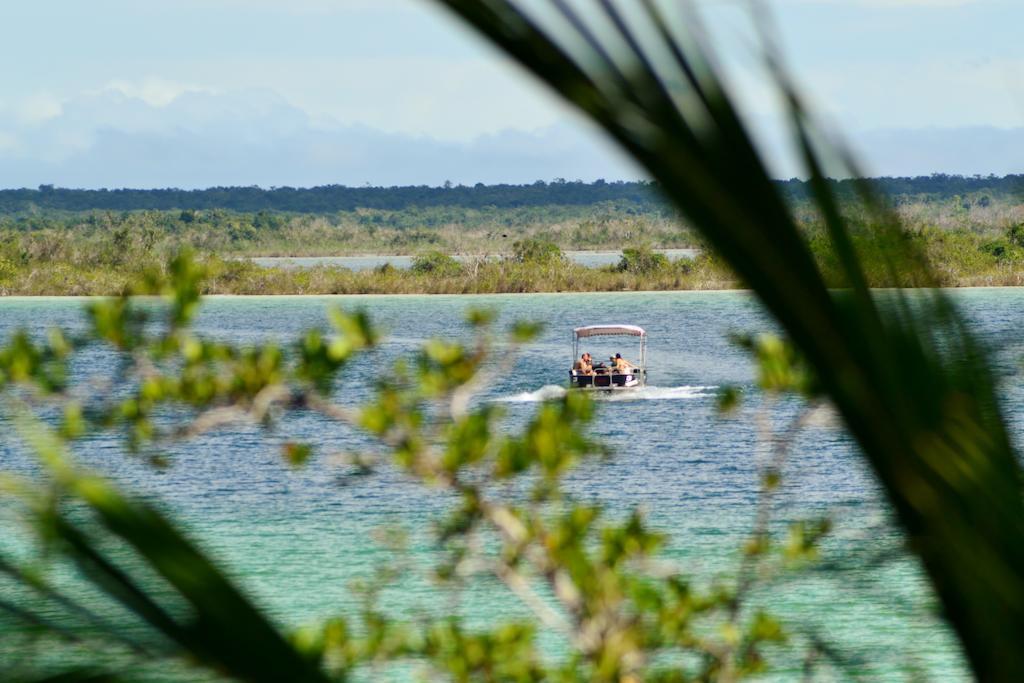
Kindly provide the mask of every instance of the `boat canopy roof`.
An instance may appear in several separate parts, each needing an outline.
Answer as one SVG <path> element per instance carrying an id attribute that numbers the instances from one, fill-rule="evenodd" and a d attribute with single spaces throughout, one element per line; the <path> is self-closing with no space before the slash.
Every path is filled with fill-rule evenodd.
<path id="1" fill-rule="evenodd" d="M 625 325 L 606 324 L 602 325 L 594 325 L 579 327 L 574 329 L 575 338 L 581 338 L 599 336 L 633 336 L 642 337 L 646 336 L 646 331 L 641 327 L 634 325 Z"/>

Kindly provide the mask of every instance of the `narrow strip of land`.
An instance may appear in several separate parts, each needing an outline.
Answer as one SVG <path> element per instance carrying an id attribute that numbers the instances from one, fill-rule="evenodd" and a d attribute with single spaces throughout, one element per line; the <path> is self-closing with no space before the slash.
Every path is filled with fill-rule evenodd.
<path id="1" fill-rule="evenodd" d="M 442 188 L 312 188 L 308 190 L 261 190 L 257 188 L 220 188 L 207 191 L 145 190 L 88 191 L 52 189 L 0 191 L 0 295 L 109 295 L 119 293 L 144 274 L 164 268 L 173 254 L 190 249 L 208 272 L 206 294 L 427 294 L 729 289 L 744 286 L 719 260 L 704 250 L 689 226 L 658 199 L 655 188 L 643 183 L 545 183 L 526 186 L 490 186 Z M 1024 278 L 1024 178 L 943 178 L 881 179 L 875 182 L 903 222 L 906 236 L 931 263 L 939 286 L 1020 286 Z M 870 284 L 877 287 L 913 285 L 905 281 L 873 224 L 850 203 L 844 210 Z M 805 231 L 813 255 L 830 285 L 844 287 L 830 241 L 800 182 L 778 184 Z M 846 185 L 835 183 L 841 197 Z"/>

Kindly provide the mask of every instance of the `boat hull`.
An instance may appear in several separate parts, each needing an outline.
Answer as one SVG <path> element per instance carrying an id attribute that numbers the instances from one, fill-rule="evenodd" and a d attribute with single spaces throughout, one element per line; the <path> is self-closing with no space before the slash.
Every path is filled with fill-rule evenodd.
<path id="1" fill-rule="evenodd" d="M 570 388 L 589 390 L 605 390 L 609 391 L 639 388 L 643 383 L 639 373 L 582 375 L 573 373 L 570 376 Z"/>

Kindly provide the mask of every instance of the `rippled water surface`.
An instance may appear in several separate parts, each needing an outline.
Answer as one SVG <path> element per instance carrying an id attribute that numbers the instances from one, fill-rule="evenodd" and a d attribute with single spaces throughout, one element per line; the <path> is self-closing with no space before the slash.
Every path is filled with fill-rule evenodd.
<path id="1" fill-rule="evenodd" d="M 771 327 L 749 295 L 742 293 L 620 293 L 445 297 L 439 296 L 210 298 L 197 325 L 202 332 L 238 342 L 291 338 L 305 328 L 324 325 L 327 306 L 366 307 L 388 334 L 383 347 L 345 373 L 336 397 L 354 404 L 365 398 L 371 378 L 430 337 L 467 338 L 463 314 L 469 305 L 498 308 L 502 324 L 521 318 L 544 322 L 546 331 L 515 363 L 512 373 L 493 382 L 480 400 L 501 401 L 510 430 L 523 423 L 543 398 L 558 395 L 571 359 L 571 328 L 597 322 L 638 323 L 649 331 L 649 387 L 634 395 L 600 400 L 592 433 L 614 448 L 613 459 L 584 464 L 567 482 L 574 497 L 603 504 L 613 516 L 642 505 L 654 525 L 671 535 L 666 555 L 704 579 L 733 569 L 738 561 L 736 550 L 751 527 L 758 490 L 756 414 L 760 407 L 751 387 L 752 370 L 744 355 L 727 340 L 730 333 L 762 331 Z M 437 591 L 419 570 L 431 564 L 430 524 L 449 502 L 389 471 L 342 486 L 329 454 L 371 448 L 363 435 L 310 416 L 289 417 L 269 437 L 249 427 L 219 432 L 173 452 L 173 466 L 158 474 L 100 440 L 84 448 L 82 458 L 133 489 L 161 501 L 284 623 L 294 625 L 353 609 L 349 582 L 378 564 L 399 561 L 377 542 L 376 529 L 399 525 L 410 531 L 410 570 L 401 585 L 384 598 L 407 614 L 436 605 Z M 776 583 L 755 596 L 798 634 L 814 634 L 831 642 L 872 675 L 895 675 L 909 663 L 944 681 L 965 676 L 953 639 L 935 618 L 914 563 L 898 559 L 868 570 L 860 561 L 845 575 L 802 574 Z M 826 415 L 815 421 L 798 441 L 786 465 L 785 483 L 774 514 L 777 523 L 827 514 L 838 527 L 826 550 L 829 557 L 851 554 L 865 558 L 898 542 L 870 475 L 843 432 Z M 983 340 L 996 352 L 1007 412 L 1016 436 L 1024 422 L 1020 359 L 1024 354 L 1024 291 L 972 290 L 953 293 Z M 0 335 L 22 326 L 39 332 L 52 325 L 81 326 L 81 301 L 69 299 L 0 299 Z M 492 584 L 462 595 L 461 609 L 479 621 L 524 611 Z M 322 456 L 297 472 L 283 465 L 278 445 L 293 438 L 316 444 Z M 723 419 L 715 413 L 716 387 L 738 385 L 752 398 L 738 417 Z M 596 359 L 618 351 L 630 359 L 637 355 L 631 342 L 589 344 Z M 795 405 L 781 404 L 770 415 L 779 426 L 794 414 Z M 103 374 L 105 358 L 97 357 L 80 367 L 82 373 Z M 29 467 L 9 448 L 2 454 L 10 467 Z M 778 665 L 792 672 L 800 663 L 782 654 Z"/>

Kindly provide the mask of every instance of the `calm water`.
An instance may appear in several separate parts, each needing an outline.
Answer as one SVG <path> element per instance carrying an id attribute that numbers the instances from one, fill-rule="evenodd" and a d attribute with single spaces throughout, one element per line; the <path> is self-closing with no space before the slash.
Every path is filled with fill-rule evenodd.
<path id="1" fill-rule="evenodd" d="M 629 322 L 648 328 L 650 387 L 631 398 L 602 401 L 592 432 L 616 449 L 612 460 L 586 464 L 571 476 L 567 485 L 576 497 L 604 505 L 613 517 L 639 503 L 654 524 L 672 536 L 666 555 L 703 579 L 732 570 L 738 561 L 736 550 L 752 523 L 758 487 L 755 411 L 759 409 L 747 359 L 726 340 L 730 332 L 756 332 L 771 327 L 750 297 L 742 293 L 616 293 L 524 296 L 394 297 L 210 298 L 198 323 L 202 332 L 239 342 L 287 340 L 305 328 L 324 325 L 326 306 L 366 307 L 388 334 L 384 347 L 346 373 L 337 401 L 355 404 L 364 398 L 373 374 L 430 337 L 462 337 L 469 334 L 461 319 L 468 305 L 499 308 L 502 323 L 522 318 L 545 322 L 545 334 L 523 354 L 514 373 L 490 386 L 482 400 L 501 401 L 510 429 L 527 419 L 543 396 L 557 393 L 570 360 L 570 329 L 593 322 Z M 405 581 L 384 598 L 407 614 L 436 605 L 437 592 L 421 572 L 431 559 L 430 525 L 449 502 L 389 471 L 343 486 L 328 454 L 372 447 L 360 434 L 306 415 L 287 419 L 269 437 L 247 427 L 219 433 L 173 452 L 174 465 L 157 474 L 100 440 L 83 449 L 82 458 L 129 487 L 162 502 L 285 624 L 299 624 L 352 609 L 349 582 L 381 562 L 410 562 Z M 811 633 L 828 640 L 849 656 L 863 659 L 863 670 L 873 677 L 896 675 L 908 661 L 939 680 L 961 679 L 965 673 L 954 642 L 934 616 L 914 563 L 897 559 L 876 569 L 857 567 L 840 577 L 807 573 L 786 578 L 755 596 L 797 635 Z M 899 544 L 872 480 L 846 436 L 825 418 L 805 432 L 787 462 L 784 486 L 774 513 L 777 522 L 829 514 L 838 525 L 826 554 L 860 556 Z M 954 293 L 982 339 L 997 352 L 1007 411 L 1016 434 L 1024 424 L 1024 392 L 1020 361 L 1024 354 L 1024 292 L 1017 290 L 973 290 Z M 22 325 L 39 333 L 52 325 L 81 326 L 80 301 L 64 299 L 0 299 L 0 336 Z M 459 608 L 480 621 L 524 611 L 492 584 L 462 594 Z M 294 471 L 282 464 L 277 445 L 292 438 L 315 443 L 324 455 L 304 470 Z M 715 387 L 739 384 L 751 398 L 740 416 L 723 420 L 714 412 Z M 410 531 L 409 555 L 403 560 L 377 543 L 375 530 L 398 524 Z M 628 343 L 589 345 L 597 359 L 618 351 L 631 358 L 637 354 Z M 32 469 L 15 450 L 0 445 L 9 468 Z M 83 364 L 82 374 L 104 373 L 108 360 L 98 356 Z M 780 426 L 795 412 L 795 405 L 782 404 L 771 414 Z M 784 673 L 800 665 L 783 653 L 776 660 Z"/>
<path id="2" fill-rule="evenodd" d="M 414 256 L 404 255 L 366 255 L 362 256 L 318 257 L 255 257 L 250 260 L 259 265 L 267 267 L 294 268 L 306 268 L 318 266 L 338 266 L 357 271 L 371 269 L 388 263 L 397 268 L 407 269 L 411 266 Z M 621 260 L 622 251 L 565 251 L 565 256 L 576 263 L 589 267 L 617 264 Z M 660 251 L 671 259 L 693 258 L 698 251 L 694 249 L 668 249 Z M 457 260 L 463 261 L 473 257 L 456 255 Z"/>

